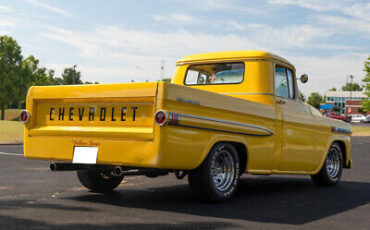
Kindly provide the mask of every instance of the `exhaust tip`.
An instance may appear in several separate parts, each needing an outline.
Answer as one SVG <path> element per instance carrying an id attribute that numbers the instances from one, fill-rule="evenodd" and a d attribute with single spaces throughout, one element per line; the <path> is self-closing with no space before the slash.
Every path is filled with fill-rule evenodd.
<path id="1" fill-rule="evenodd" d="M 52 171 L 56 171 L 57 169 L 57 165 L 55 163 L 51 163 L 53 164 L 50 164 L 50 170 Z"/>
<path id="2" fill-rule="evenodd" d="M 122 167 L 121 166 L 117 166 L 113 168 L 115 169 L 113 171 L 115 176 L 121 176 L 123 173 Z"/>

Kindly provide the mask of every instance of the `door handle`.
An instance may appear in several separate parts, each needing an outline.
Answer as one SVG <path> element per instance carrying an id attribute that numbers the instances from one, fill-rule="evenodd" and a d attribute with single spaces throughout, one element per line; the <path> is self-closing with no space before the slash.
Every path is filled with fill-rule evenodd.
<path id="1" fill-rule="evenodd" d="M 285 104 L 286 102 L 285 101 L 281 99 L 277 99 L 276 102 L 278 104 Z"/>

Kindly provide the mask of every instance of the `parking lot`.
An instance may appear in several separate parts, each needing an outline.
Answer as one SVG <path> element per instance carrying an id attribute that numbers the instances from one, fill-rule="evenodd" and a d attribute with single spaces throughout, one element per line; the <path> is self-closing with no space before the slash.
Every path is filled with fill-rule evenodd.
<path id="1" fill-rule="evenodd" d="M 370 127 L 370 123 L 352 123 L 354 122 L 350 123 L 352 126 L 359 126 L 366 127 Z"/>
<path id="2" fill-rule="evenodd" d="M 118 189 L 111 193 L 103 195 L 89 192 L 80 185 L 74 172 L 50 172 L 48 163 L 23 159 L 22 145 L 0 145 L 0 229 L 175 229 L 223 229 L 227 228 L 280 229 L 367 229 L 370 217 L 370 175 L 369 171 L 370 159 L 370 137 L 353 137 L 352 142 L 353 170 L 344 170 L 341 183 L 337 187 L 321 188 L 313 184 L 308 176 L 256 176 L 246 175 L 242 177 L 238 194 L 233 200 L 227 203 L 215 204 L 201 203 L 195 200 L 188 187 L 187 180 L 178 180 L 172 175 L 152 179 L 141 176 L 127 177 Z"/>

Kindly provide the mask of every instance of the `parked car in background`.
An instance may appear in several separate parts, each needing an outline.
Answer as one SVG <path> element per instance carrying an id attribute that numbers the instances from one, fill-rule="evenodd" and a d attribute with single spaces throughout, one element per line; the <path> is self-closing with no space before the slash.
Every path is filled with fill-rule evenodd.
<path id="1" fill-rule="evenodd" d="M 369 115 L 367 116 L 366 116 L 365 120 L 362 122 L 366 123 L 370 123 L 370 115 Z"/>
<path id="2" fill-rule="evenodd" d="M 351 121 L 349 120 L 351 119 L 343 114 L 341 114 L 337 112 L 328 112 L 324 115 L 326 116 L 330 118 L 331 118 L 344 121 L 347 122 Z"/>
<path id="3" fill-rule="evenodd" d="M 351 117 L 351 122 L 365 122 L 366 117 L 364 115 L 360 114 L 353 114 Z"/>

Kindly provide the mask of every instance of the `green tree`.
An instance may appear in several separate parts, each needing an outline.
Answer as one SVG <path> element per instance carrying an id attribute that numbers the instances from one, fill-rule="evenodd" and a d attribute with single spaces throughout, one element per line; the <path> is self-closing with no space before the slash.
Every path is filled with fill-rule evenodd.
<path id="1" fill-rule="evenodd" d="M 299 92 L 299 97 L 304 103 L 306 100 L 306 98 L 304 94 L 300 91 Z"/>
<path id="2" fill-rule="evenodd" d="M 160 81 L 169 82 L 170 83 L 171 82 L 171 78 L 164 78 Z"/>
<path id="3" fill-rule="evenodd" d="M 334 112 L 340 112 L 340 108 L 336 106 L 334 106 L 333 109 Z"/>
<path id="4" fill-rule="evenodd" d="M 52 85 L 63 85 L 63 79 L 58 77 L 54 77 L 55 73 L 54 70 L 50 70 L 50 72 L 53 72 L 49 74 L 51 78 Z"/>
<path id="5" fill-rule="evenodd" d="M 346 85 L 342 86 L 342 91 L 362 91 L 362 90 L 361 86 L 357 83 L 347 83 Z"/>
<path id="6" fill-rule="evenodd" d="M 335 87 L 331 87 L 333 88 L 329 89 L 329 91 L 337 91 L 337 88 Z"/>
<path id="7" fill-rule="evenodd" d="M 362 100 L 362 107 L 365 112 L 370 111 L 370 98 L 369 100 L 370 94 L 370 55 L 367 60 L 364 63 L 364 70 L 366 73 L 366 75 L 364 79 L 362 80 L 365 84 L 365 94 L 366 94 L 368 98 Z"/>
<path id="8" fill-rule="evenodd" d="M 16 41 L 12 37 L 4 36 L 0 36 L 0 102 L 1 120 L 4 120 L 5 114 L 5 108 L 14 102 L 15 96 L 21 89 L 17 90 L 17 86 L 24 83 L 19 78 L 19 74 L 22 68 L 22 61 L 21 48 Z"/>
<path id="9" fill-rule="evenodd" d="M 54 70 L 48 70 L 44 67 L 40 68 L 39 65 L 39 60 L 37 59 L 32 55 L 23 60 L 23 62 L 22 69 L 29 78 L 30 76 L 30 86 L 35 85 L 53 85 L 53 81 L 52 81 L 54 74 Z"/>
<path id="10" fill-rule="evenodd" d="M 75 67 L 77 66 L 75 66 L 70 68 L 65 68 L 63 73 L 62 74 L 62 81 L 63 85 L 70 85 L 83 84 L 83 82 L 81 79 L 81 72 L 77 71 L 76 71 Z"/>
<path id="11" fill-rule="evenodd" d="M 313 92 L 309 97 L 307 103 L 318 109 L 320 106 L 320 104 L 324 102 L 323 97 L 317 92 Z"/>

